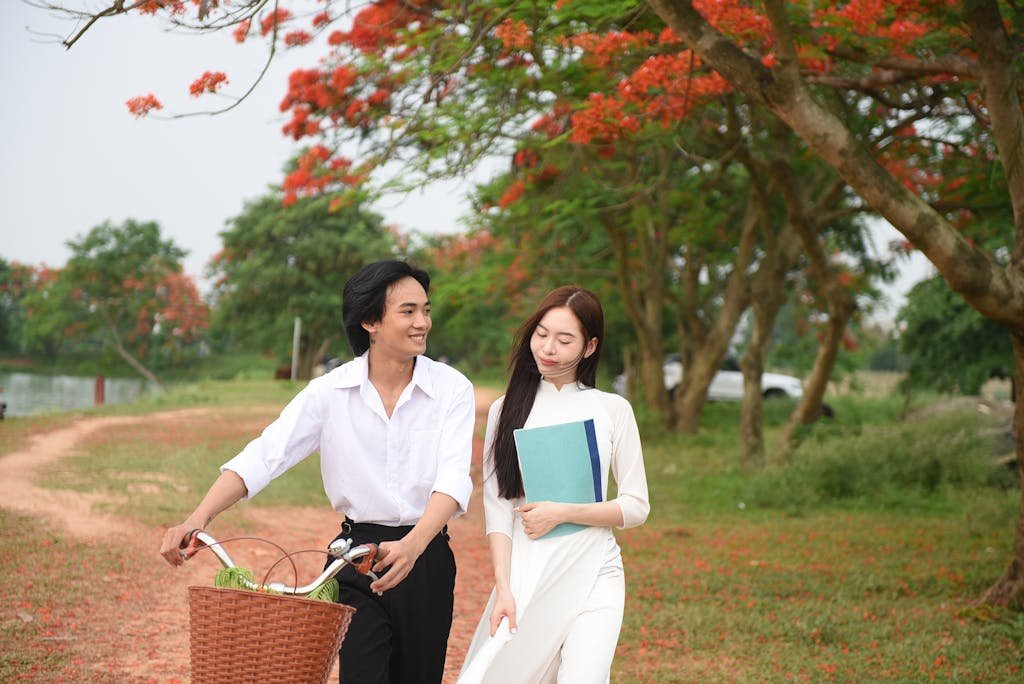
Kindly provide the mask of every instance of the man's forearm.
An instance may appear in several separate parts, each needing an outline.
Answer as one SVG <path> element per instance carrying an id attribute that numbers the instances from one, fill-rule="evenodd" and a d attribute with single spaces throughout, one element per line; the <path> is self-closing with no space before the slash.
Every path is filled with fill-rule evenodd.
<path id="1" fill-rule="evenodd" d="M 414 543 L 420 553 L 449 521 L 459 508 L 458 502 L 449 495 L 438 492 L 433 492 L 429 499 L 423 515 L 405 538 Z"/>
<path id="2" fill-rule="evenodd" d="M 230 470 L 225 470 L 212 485 L 200 503 L 188 518 L 186 522 L 197 528 L 204 528 L 219 514 L 247 495 L 247 489 L 243 480 L 238 474 Z"/>

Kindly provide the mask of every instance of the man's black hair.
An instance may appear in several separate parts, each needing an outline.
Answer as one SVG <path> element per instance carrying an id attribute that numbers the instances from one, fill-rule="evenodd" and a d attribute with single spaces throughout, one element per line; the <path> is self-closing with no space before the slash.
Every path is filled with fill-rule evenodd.
<path id="1" fill-rule="evenodd" d="M 347 337 L 354 354 L 358 356 L 366 352 L 369 347 L 369 333 L 362 327 L 363 323 L 375 323 L 380 321 L 383 316 L 387 292 L 392 284 L 406 277 L 412 277 L 429 293 L 430 276 L 424 271 L 413 267 L 406 262 L 395 260 L 385 260 L 366 265 L 349 278 L 343 289 L 342 317 Z"/>

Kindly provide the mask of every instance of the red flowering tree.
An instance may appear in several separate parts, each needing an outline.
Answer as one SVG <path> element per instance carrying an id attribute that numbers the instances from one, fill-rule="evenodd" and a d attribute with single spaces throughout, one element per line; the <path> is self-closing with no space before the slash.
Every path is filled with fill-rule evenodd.
<path id="1" fill-rule="evenodd" d="M 25 314 L 26 337 L 35 345 L 49 345 L 54 353 L 60 348 L 68 349 L 79 343 L 92 341 L 111 350 L 149 381 L 161 384 L 151 367 L 172 365 L 194 356 L 208 323 L 208 310 L 191 278 L 182 272 L 180 261 L 186 252 L 161 237 L 158 224 L 129 220 L 118 226 L 105 223 L 94 228 L 84 236 L 67 242 L 73 254 L 65 267 L 58 270 L 38 269 L 32 291 L 22 299 Z"/>
<path id="2" fill-rule="evenodd" d="M 147 3 L 140 11 L 163 11 L 172 21 L 214 28 L 235 25 L 235 40 L 248 40 L 258 33 L 280 47 L 308 42 L 321 33 L 329 52 L 318 66 L 293 72 L 281 109 L 290 116 L 282 131 L 298 141 L 313 137 L 315 141 L 284 181 L 286 204 L 304 196 L 336 192 L 364 183 L 373 169 L 389 161 L 401 162 L 405 182 L 461 173 L 486 154 L 508 153 L 519 172 L 497 202 L 502 209 L 516 202 L 538 180 L 562 173 L 560 167 L 537 162 L 552 146 L 568 144 L 580 153 L 568 159 L 569 173 L 626 163 L 630 149 L 687 147 L 691 135 L 722 138 L 706 156 L 732 155 L 727 144 L 765 145 L 765 140 L 743 140 L 741 134 L 720 135 L 721 129 L 738 131 L 751 125 L 750 113 L 715 106 L 732 89 L 720 75 L 706 67 L 657 17 L 620 2 L 563 2 L 553 11 L 503 1 L 461 3 L 385 0 L 368 4 L 346 18 L 340 3 L 266 2 L 222 3 L 191 14 L 183 2 Z M 714 288 L 694 288 L 680 293 L 641 285 L 628 259 L 625 248 L 616 250 L 620 273 L 628 274 L 621 293 L 630 306 L 640 342 L 639 366 L 650 404 L 688 431 L 696 430 L 707 388 L 747 302 L 746 263 L 732 264 L 733 280 L 725 318 L 714 323 L 700 310 L 716 296 Z M 662 350 L 660 318 L 665 295 L 677 299 L 688 375 L 671 411 L 659 382 Z M 669 242 L 670 229 L 657 230 L 651 244 L 636 206 L 614 220 L 630 233 L 621 246 L 636 244 L 662 267 L 652 283 L 669 276 L 670 255 L 686 264 L 690 280 L 705 271 L 703 259 Z M 226 75 L 207 71 L 192 85 L 192 93 L 209 92 L 224 82 Z M 746 248 L 732 254 L 741 261 L 754 255 L 759 225 L 748 220 Z M 139 115 L 160 105 L 153 96 L 144 96 L 129 105 Z M 342 142 L 359 145 L 358 162 L 338 154 Z M 804 420 L 816 414 L 821 394 L 809 393 Z M 657 216 L 657 204 L 634 192 L 630 203 L 647 202 L 646 213 Z M 733 230 L 712 232 L 727 252 Z M 749 364 L 752 386 L 758 386 L 761 364 Z M 743 28 L 752 36 L 763 28 L 763 21 Z M 647 173 L 653 165 L 641 162 L 633 172 Z M 819 372 L 826 380 L 832 367 L 823 363 Z M 693 156 L 682 155 L 691 168 L 699 168 Z M 738 14 L 728 19 L 739 26 L 745 17 Z M 679 124 L 694 121 L 685 132 Z"/>
<path id="3" fill-rule="evenodd" d="M 952 288 L 980 313 L 1006 327 L 1014 349 L 1016 385 L 1024 378 L 1024 221 L 1024 118 L 1020 61 L 1024 16 L 1009 4 L 991 0 L 964 3 L 918 0 L 884 3 L 861 1 L 815 7 L 767 0 L 762 10 L 746 4 L 650 0 L 650 5 L 689 47 L 742 95 L 768 109 L 801 137 L 808 149 L 828 163 L 867 202 L 928 257 Z M 999 184 L 1010 210 L 995 220 L 954 201 L 961 181 L 942 175 L 945 152 L 989 161 L 990 181 Z M 1016 527 L 1013 559 L 998 582 L 986 593 L 985 601 L 1024 606 L 1024 505 Z M 977 223 L 987 230 L 998 224 L 1011 249 L 986 251 L 972 235 Z M 855 93 L 863 105 L 852 119 L 844 119 L 835 105 L 835 93 Z M 1017 464 L 1024 476 L 1024 403 L 1016 403 Z M 756 22 L 763 28 L 756 34 L 740 31 L 722 15 L 726 6 L 748 26 Z M 891 152 L 913 146 L 915 165 L 901 163 Z"/>

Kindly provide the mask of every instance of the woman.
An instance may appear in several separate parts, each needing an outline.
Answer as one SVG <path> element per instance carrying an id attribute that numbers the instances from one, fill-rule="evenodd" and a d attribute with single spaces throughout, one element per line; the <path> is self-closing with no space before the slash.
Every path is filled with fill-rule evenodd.
<path id="1" fill-rule="evenodd" d="M 604 327 L 603 311 L 595 294 L 573 285 L 552 290 L 520 329 L 514 342 L 507 393 L 490 407 L 484 446 L 484 497 L 486 524 L 496 585 L 479 624 L 459 680 L 461 684 L 485 684 L 555 682 L 578 684 L 607 682 L 622 620 L 625 588 L 621 553 L 611 529 L 642 525 L 649 511 L 648 492 L 638 430 L 630 404 L 619 396 L 594 389 Z M 544 501 L 526 503 L 514 438 L 515 430 L 573 423 L 592 419 L 599 457 L 601 500 L 595 503 L 573 504 Z M 578 532 L 544 536 L 562 522 L 583 526 Z M 609 470 L 616 477 L 618 497 L 606 500 Z"/>

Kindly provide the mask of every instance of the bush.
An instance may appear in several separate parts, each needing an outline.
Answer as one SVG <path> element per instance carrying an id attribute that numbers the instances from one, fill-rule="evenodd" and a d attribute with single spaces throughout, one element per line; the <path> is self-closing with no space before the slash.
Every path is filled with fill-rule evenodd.
<path id="1" fill-rule="evenodd" d="M 973 411 L 960 409 L 927 416 L 912 422 L 894 423 L 884 426 L 865 424 L 830 426 L 815 432 L 798 451 L 789 465 L 767 469 L 749 479 L 746 489 L 747 500 L 754 505 L 791 510 L 834 502 L 857 501 L 888 506 L 915 506 L 929 500 L 932 505 L 958 492 L 1007 487 L 1012 484 L 994 458 L 998 437 L 984 417 Z"/>

